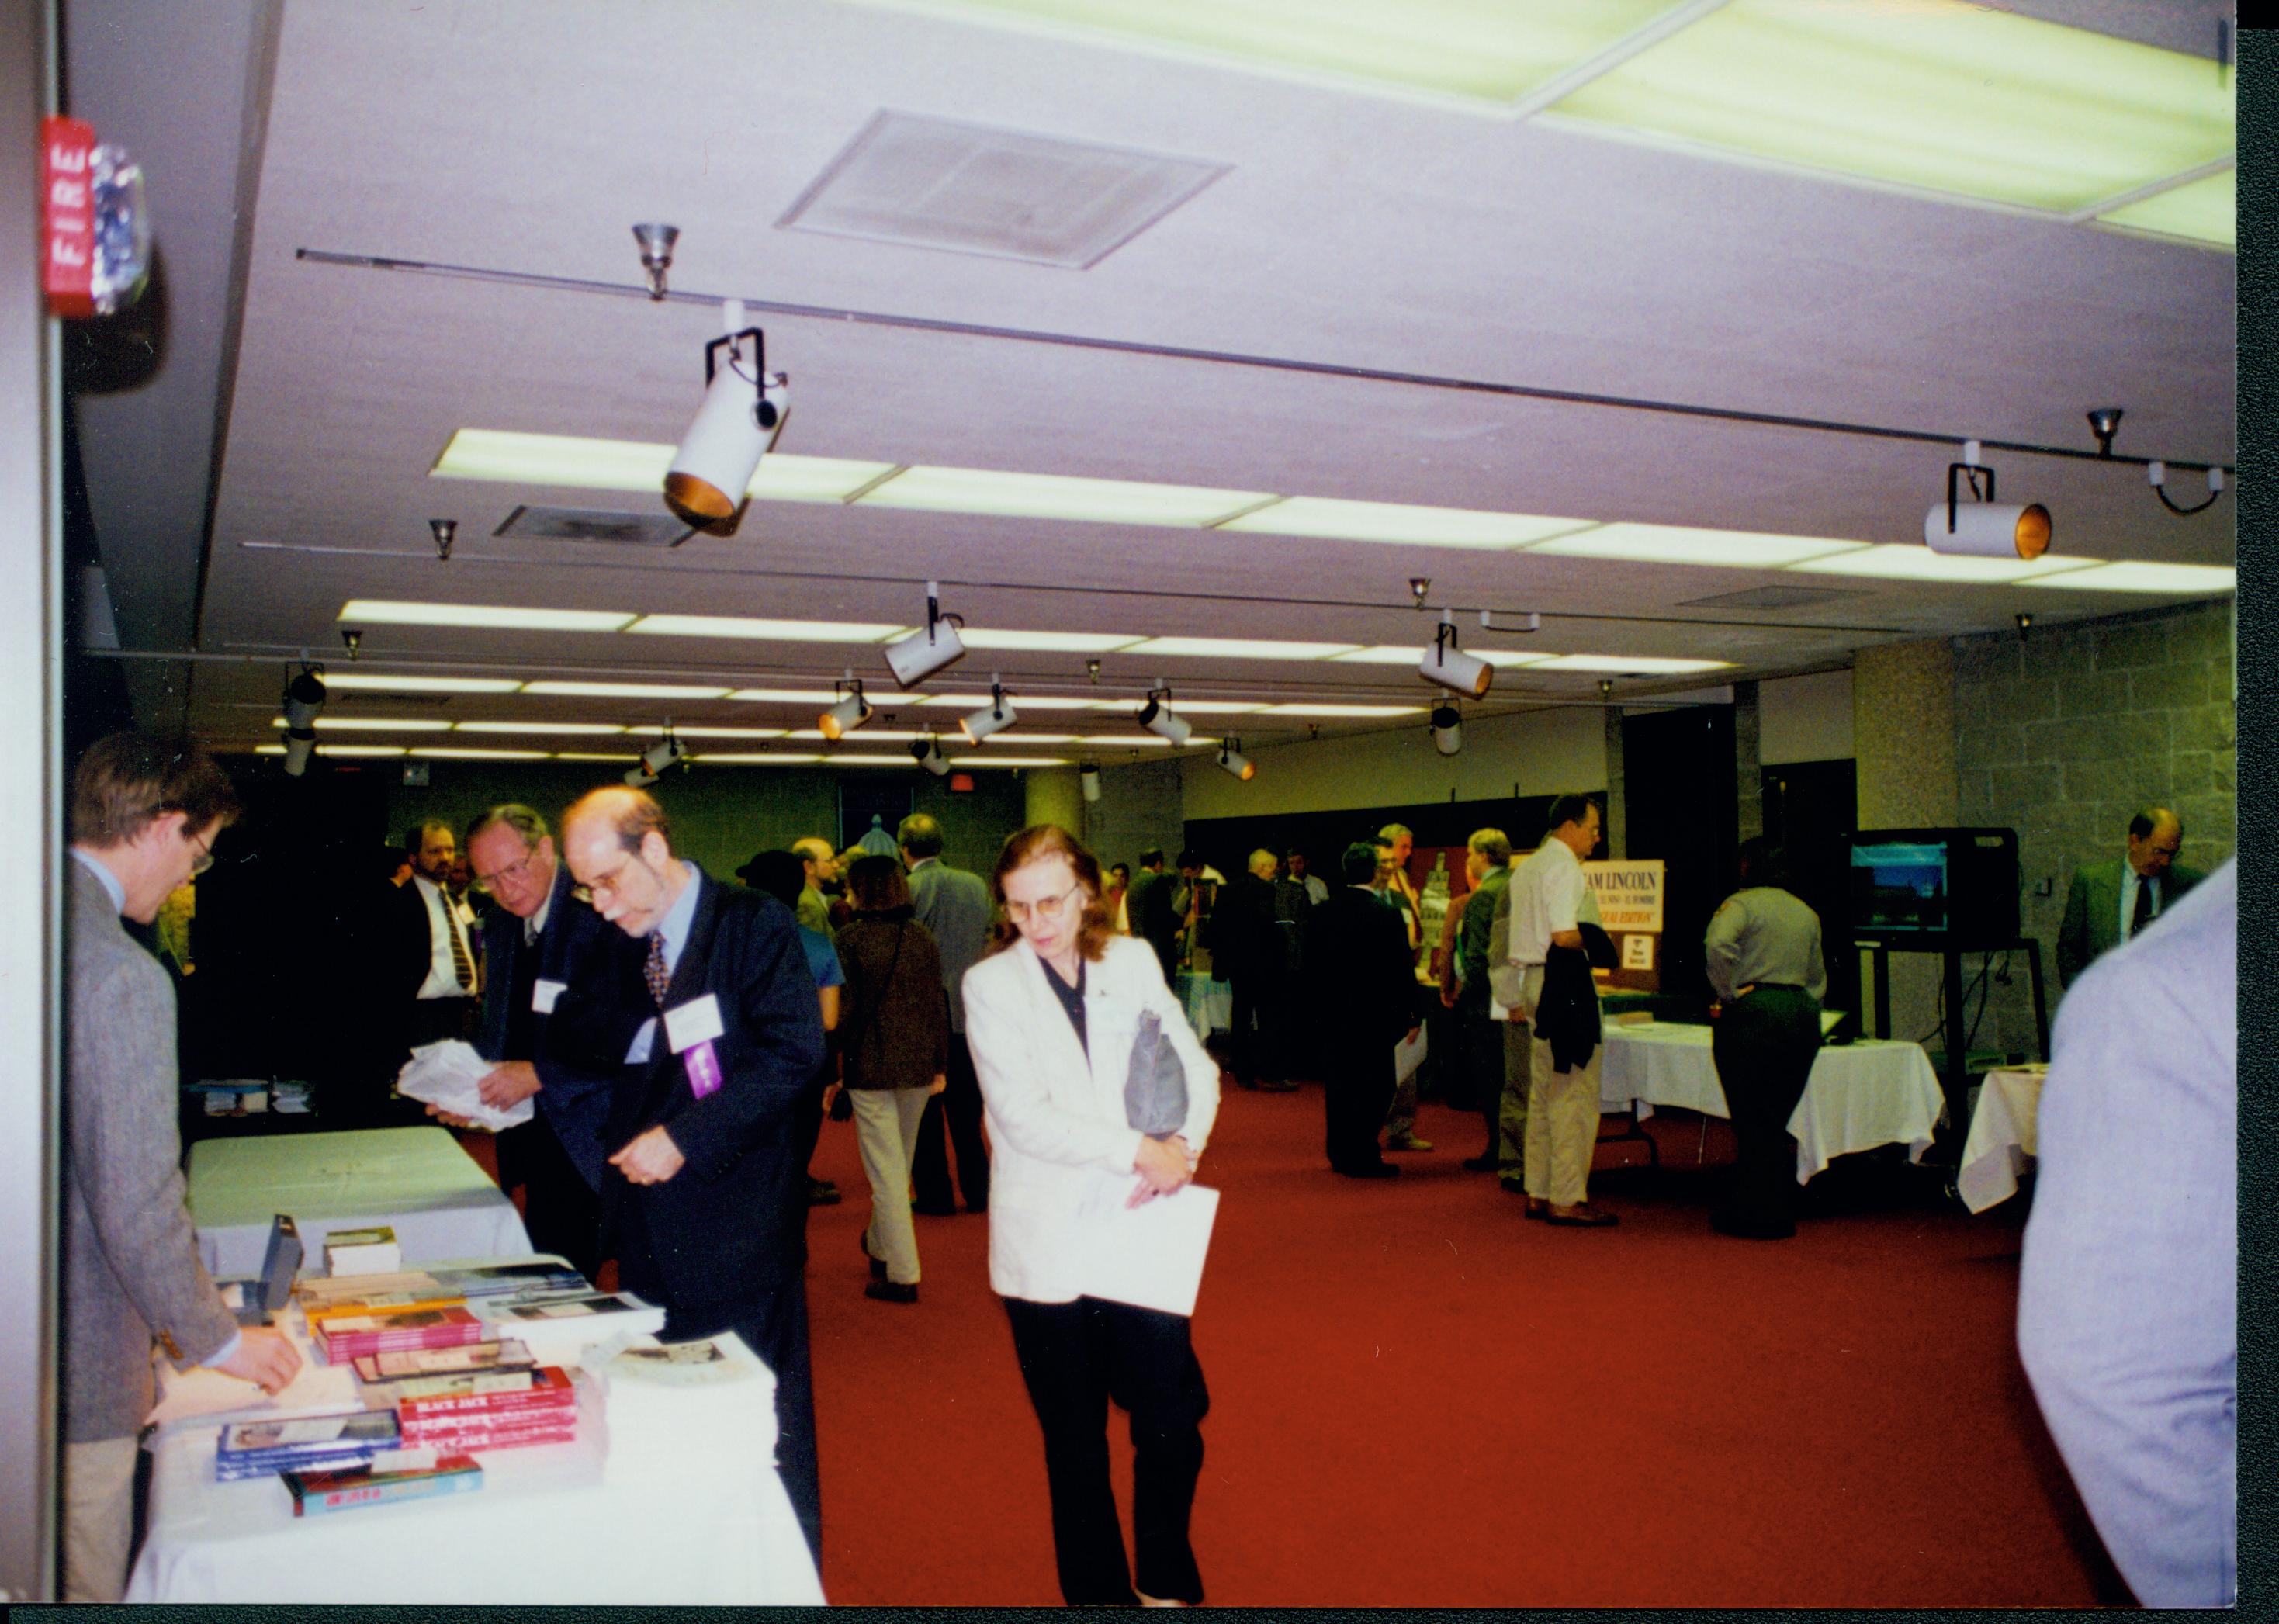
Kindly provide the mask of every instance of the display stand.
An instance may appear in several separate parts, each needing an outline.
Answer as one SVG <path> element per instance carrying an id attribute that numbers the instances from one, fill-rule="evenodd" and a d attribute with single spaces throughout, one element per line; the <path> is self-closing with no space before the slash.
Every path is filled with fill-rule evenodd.
<path id="1" fill-rule="evenodd" d="M 1874 1007 L 1877 1036 L 1891 1038 L 1890 954 L 1893 952 L 1938 954 L 1942 956 L 1945 1030 L 1944 1063 L 1939 1078 L 1945 1102 L 1948 1133 L 1958 1138 L 1968 1130 L 1968 1018 L 1961 961 L 1965 953 L 1990 954 L 2023 950 L 2028 957 L 2039 1057 L 2045 1061 L 2050 1058 L 2045 982 L 2037 938 L 2022 938 L 1977 947 L 1915 946 L 1879 942 L 1872 944 Z"/>

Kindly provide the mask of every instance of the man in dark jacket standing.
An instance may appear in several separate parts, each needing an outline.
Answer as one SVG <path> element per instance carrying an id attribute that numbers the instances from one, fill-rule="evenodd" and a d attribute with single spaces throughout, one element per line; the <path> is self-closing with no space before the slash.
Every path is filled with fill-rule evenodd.
<path id="1" fill-rule="evenodd" d="M 1372 842 L 1348 845 L 1339 864 L 1345 884 L 1308 915 L 1305 949 L 1314 1023 L 1322 1036 L 1324 1057 L 1326 1151 L 1332 1169 L 1349 1177 L 1393 1177 L 1400 1168 L 1384 1159 L 1378 1138 L 1395 1085 L 1394 1044 L 1417 1038 L 1412 960 L 1401 917 L 1386 907 L 1373 887 L 1377 869 L 1377 849 Z"/>
<path id="2" fill-rule="evenodd" d="M 1234 878 L 1220 895 L 1211 917 L 1214 974 L 1231 983 L 1232 1071 L 1237 1085 L 1274 1092 L 1293 1092 L 1288 1081 L 1287 981 L 1293 966 L 1298 923 L 1309 904 L 1301 888 L 1275 879 L 1278 862 L 1270 851 L 1261 848 L 1250 854 L 1248 871 Z"/>
<path id="3" fill-rule="evenodd" d="M 944 1216 L 956 1212 L 945 1142 L 955 1155 L 956 1181 L 971 1213 L 986 1213 L 990 1189 L 989 1153 L 982 1126 L 983 1103 L 966 1040 L 963 980 L 986 948 L 993 908 L 986 882 L 974 873 L 952 868 L 943 862 L 944 837 L 938 819 L 919 812 L 902 819 L 895 836 L 905 865 L 914 917 L 932 935 L 937 947 L 948 1007 L 949 1035 L 946 1088 L 928 1099 L 919 1125 L 912 1171 L 913 1211 Z"/>
<path id="4" fill-rule="evenodd" d="M 800 1112 L 824 1056 L 818 1000 L 792 912 L 768 894 L 719 884 L 672 854 L 664 811 L 647 793 L 614 785 L 586 795 L 564 816 L 563 854 L 585 900 L 630 938 L 564 998 L 590 999 L 628 1039 L 603 1135 L 609 1169 L 602 1189 L 605 1237 L 614 1242 L 624 1288 L 667 1308 L 666 1340 L 693 1340 L 733 1330 L 769 1367 L 776 1379 L 779 1472 L 810 1544 L 819 1556 L 820 1514 L 803 1272 L 808 1200 Z"/>
<path id="5" fill-rule="evenodd" d="M 1149 847 L 1140 854 L 1140 870 L 1133 877 L 1126 899 L 1126 915 L 1132 933 L 1147 940 L 1156 954 L 1167 984 L 1176 990 L 1178 957 L 1177 937 L 1183 922 L 1184 899 L 1176 893 L 1173 878 L 1163 872 L 1164 854 L 1160 847 Z"/>

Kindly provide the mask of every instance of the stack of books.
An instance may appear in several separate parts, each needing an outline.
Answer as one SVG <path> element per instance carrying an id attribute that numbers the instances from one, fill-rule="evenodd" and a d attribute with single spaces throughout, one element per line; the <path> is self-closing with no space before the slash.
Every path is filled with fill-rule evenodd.
<path id="1" fill-rule="evenodd" d="M 392 1227 L 380 1226 L 372 1229 L 333 1230 L 324 1243 L 328 1275 L 335 1279 L 351 1276 L 367 1277 L 401 1271 L 401 1249 Z"/>
<path id="2" fill-rule="evenodd" d="M 487 1298 L 471 1301 L 469 1310 L 483 1322 L 489 1337 L 524 1340 L 540 1357 L 572 1360 L 587 1345 L 625 1332 L 637 1336 L 662 1331 L 665 1312 L 628 1294 L 590 1292 L 574 1296 L 550 1296 L 529 1299 Z"/>
<path id="3" fill-rule="evenodd" d="M 347 1469 L 289 1472 L 283 1475 L 297 1518 L 395 1501 L 472 1491 L 482 1488 L 481 1467 L 466 1454 L 453 1454 L 422 1465 L 376 1469 L 367 1467 Z"/>
<path id="4" fill-rule="evenodd" d="M 446 1454 L 573 1441 L 577 1435 L 577 1396 L 570 1376 L 560 1367 L 548 1367 L 522 1371 L 418 1378 L 394 1384 L 395 1416 L 405 1448 L 430 1449 Z"/>
<path id="5" fill-rule="evenodd" d="M 397 1395 L 393 1384 L 434 1378 L 530 1370 L 537 1361 L 524 1344 L 510 1340 L 481 1342 L 443 1348 L 406 1350 L 364 1356 L 354 1360 L 356 1374 L 367 1399 L 392 1406 Z"/>
<path id="6" fill-rule="evenodd" d="M 332 1279 L 303 1279 L 295 1293 L 312 1320 L 333 1312 L 369 1312 L 383 1306 L 454 1306 L 483 1298 L 529 1298 L 547 1296 L 589 1294 L 593 1289 L 583 1276 L 562 1265 L 536 1260 L 421 1269 Z"/>
<path id="7" fill-rule="evenodd" d="M 409 1350 L 452 1347 L 494 1339 L 492 1333 L 464 1306 L 404 1306 L 359 1313 L 336 1313 L 311 1316 L 311 1329 L 327 1365 L 343 1365 L 364 1356 Z"/>
<path id="8" fill-rule="evenodd" d="M 400 1438 L 399 1420 L 393 1411 L 380 1410 L 337 1416 L 287 1421 L 244 1421 L 224 1427 L 218 1441 L 215 1470 L 216 1481 L 230 1482 L 297 1470 L 325 1470 L 368 1466 L 375 1454 L 397 1449 Z"/>

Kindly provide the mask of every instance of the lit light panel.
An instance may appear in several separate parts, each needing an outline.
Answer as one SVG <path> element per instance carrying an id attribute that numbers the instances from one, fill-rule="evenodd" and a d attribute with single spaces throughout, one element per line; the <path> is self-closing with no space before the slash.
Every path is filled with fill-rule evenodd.
<path id="1" fill-rule="evenodd" d="M 1271 494 L 1146 482 L 917 465 L 883 482 L 861 497 L 857 505 L 999 517 L 1200 528 L 1267 500 Z"/>
<path id="2" fill-rule="evenodd" d="M 1011 768 L 1043 768 L 1064 766 L 1069 764 L 1065 758 L 1044 756 L 1010 756 L 993 754 L 956 755 L 947 758 L 951 767 Z"/>
<path id="3" fill-rule="evenodd" d="M 1421 714 L 1424 708 L 1420 706 L 1315 702 L 1267 705 L 1262 709 L 1260 715 L 1323 717 L 1377 717 Z"/>
<path id="4" fill-rule="evenodd" d="M 1113 652 L 1142 641 L 1142 638 L 1133 634 L 999 630 L 967 627 L 959 633 L 968 649 L 1100 654 Z"/>
<path id="5" fill-rule="evenodd" d="M 480 747 L 416 747 L 408 753 L 416 756 L 450 759 L 484 760 L 546 760 L 551 753 L 544 751 Z"/>
<path id="6" fill-rule="evenodd" d="M 1078 742 L 1078 736 L 1063 733 L 1029 732 L 1017 728 L 990 735 L 981 741 L 984 747 L 1056 745 Z"/>
<path id="7" fill-rule="evenodd" d="M 452 724 L 448 719 L 372 718 L 323 715 L 314 718 L 313 727 L 319 731 L 388 732 L 426 732 L 449 731 Z M 272 717 L 272 727 L 285 728 L 288 724 L 282 715 Z"/>
<path id="8" fill-rule="evenodd" d="M 805 764 L 819 762 L 824 758 L 818 754 L 787 752 L 783 753 L 705 752 L 689 756 L 690 761 L 715 764 Z"/>
<path id="9" fill-rule="evenodd" d="M 398 746 L 349 744 L 318 744 L 313 752 L 320 755 L 349 758 L 399 757 L 406 754 L 405 747 Z M 282 744 L 267 744 L 256 747 L 254 753 L 267 755 L 284 755 L 288 752 Z"/>
<path id="10" fill-rule="evenodd" d="M 873 643 L 902 637 L 911 628 L 893 624 L 773 619 L 675 614 L 646 615 L 625 629 L 630 633 L 764 640 Z"/>
<path id="11" fill-rule="evenodd" d="M 1057 696 L 1036 696 L 1017 693 L 1010 695 L 1018 709 L 1034 710 L 1093 710 L 1113 709 L 1120 702 Z M 916 700 L 916 703 L 926 708 L 963 708 L 970 710 L 992 703 L 992 695 L 985 693 L 939 694 Z M 904 695 L 901 703 L 913 703 L 913 696 Z"/>
<path id="12" fill-rule="evenodd" d="M 1789 566 L 1800 571 L 1882 578 L 1966 584 L 1999 584 L 2085 568 L 2103 561 L 2048 553 L 2035 560 L 1936 553 L 1923 545 L 1889 543 Z"/>
<path id="13" fill-rule="evenodd" d="M 320 678 L 327 687 L 343 690 L 373 690 L 401 693 L 430 693 L 495 694 L 518 692 L 524 685 L 520 679 L 487 678 L 416 675 L 395 675 L 369 670 L 326 670 Z"/>
<path id="14" fill-rule="evenodd" d="M 636 755 L 630 753 L 565 752 L 556 752 L 551 758 L 556 761 L 574 762 L 629 763 L 640 758 Z"/>
<path id="15" fill-rule="evenodd" d="M 1587 527 L 1596 521 L 1437 507 L 1292 496 L 1218 525 L 1222 531 L 1309 537 L 1341 540 L 1487 550 L 1509 550 Z"/>
<path id="16" fill-rule="evenodd" d="M 635 617 L 625 612 L 357 599 L 345 602 L 336 619 L 339 624 L 425 625 L 504 630 L 575 632 L 617 632 Z"/>
<path id="17" fill-rule="evenodd" d="M 787 730 L 779 728 L 757 728 L 723 726 L 676 726 L 671 730 L 677 737 L 685 739 L 702 738 L 761 739 L 779 739 L 786 736 Z M 661 737 L 666 730 L 662 725 L 644 725 L 630 726 L 625 732 L 643 737 Z"/>
<path id="18" fill-rule="evenodd" d="M 1357 646 L 1349 643 L 1170 636 L 1150 639 L 1125 651 L 1136 655 L 1155 655 L 1176 657 L 1207 657 L 1268 660 L 1321 660 L 1355 651 Z"/>
<path id="19" fill-rule="evenodd" d="M 1384 645 L 1357 649 L 1351 653 L 1332 657 L 1332 663 L 1416 666 L 1432 647 L 1431 641 L 1417 644 Z M 1495 648 L 1485 648 L 1462 640 L 1460 626 L 1459 647 L 1464 653 L 1481 659 L 1496 667 L 1516 667 L 1537 663 L 1554 656 L 1539 652 Z"/>
<path id="20" fill-rule="evenodd" d="M 434 477 L 648 493 L 659 492 L 677 447 L 672 445 L 467 428 L 457 431 L 430 473 Z M 836 503 L 894 471 L 893 463 L 773 453 L 764 456 L 748 492 L 759 500 Z"/>
<path id="21" fill-rule="evenodd" d="M 2237 241 L 2237 170 L 2229 170 L 2185 183 L 2097 216 L 2101 222 L 2167 234 L 2233 249 Z"/>
<path id="22" fill-rule="evenodd" d="M 1528 549 L 1536 554 L 1680 564 L 1777 568 L 1861 548 L 1868 544 L 1851 540 L 1632 523 L 1615 523 L 1545 542 Z"/>
<path id="23" fill-rule="evenodd" d="M 913 741 L 927 737 L 924 732 L 877 728 L 866 724 L 861 728 L 859 736 L 862 741 Z M 797 740 L 820 740 L 826 737 L 818 729 L 791 730 L 784 736 Z"/>
<path id="24" fill-rule="evenodd" d="M 515 733 L 573 735 L 619 735 L 628 731 L 623 724 L 589 723 L 491 721 L 460 721 L 456 727 L 457 732 L 485 733 Z"/>
<path id="25" fill-rule="evenodd" d="M 1558 656 L 1533 669 L 1539 671 L 1561 670 L 1623 674 L 1679 674 L 1729 668 L 1732 663 L 1715 660 L 1654 656 L 1627 656 L 1585 654 Z"/>
<path id="26" fill-rule="evenodd" d="M 2063 587 L 2083 590 L 2180 594 L 2228 594 L 2236 591 L 2236 567 L 2131 562 L 2117 562 L 2044 578 L 2030 579 L 2022 584 L 2039 587 Z"/>
<path id="27" fill-rule="evenodd" d="M 730 692 L 725 686 L 668 685 L 574 680 L 545 680 L 528 683 L 523 692 L 531 695 L 619 698 L 662 700 L 708 700 L 725 697 Z"/>
<path id="28" fill-rule="evenodd" d="M 736 701 L 830 705 L 836 702 L 842 695 L 830 689 L 801 689 L 748 688 L 733 691 L 725 697 Z"/>
<path id="29" fill-rule="evenodd" d="M 1905 4 L 1800 4 L 1792 0 L 1734 0 L 1556 102 L 1554 114 L 1860 178 L 2067 214 L 2227 156 L 2235 146 L 2232 85 L 2211 60 L 1954 0 L 1907 0 Z"/>

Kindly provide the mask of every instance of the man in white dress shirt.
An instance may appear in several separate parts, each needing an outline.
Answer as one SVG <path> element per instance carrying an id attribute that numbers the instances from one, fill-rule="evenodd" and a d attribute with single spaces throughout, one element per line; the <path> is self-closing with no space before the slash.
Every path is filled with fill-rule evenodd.
<path id="1" fill-rule="evenodd" d="M 406 903 L 407 977 L 415 963 L 419 972 L 407 1030 L 407 1046 L 415 1048 L 443 1038 L 472 1038 L 480 1007 L 480 956 L 472 931 L 475 919 L 465 903 L 452 897 L 445 882 L 458 853 L 452 825 L 438 819 L 419 823 L 405 844 L 415 870 L 401 893 Z"/>

